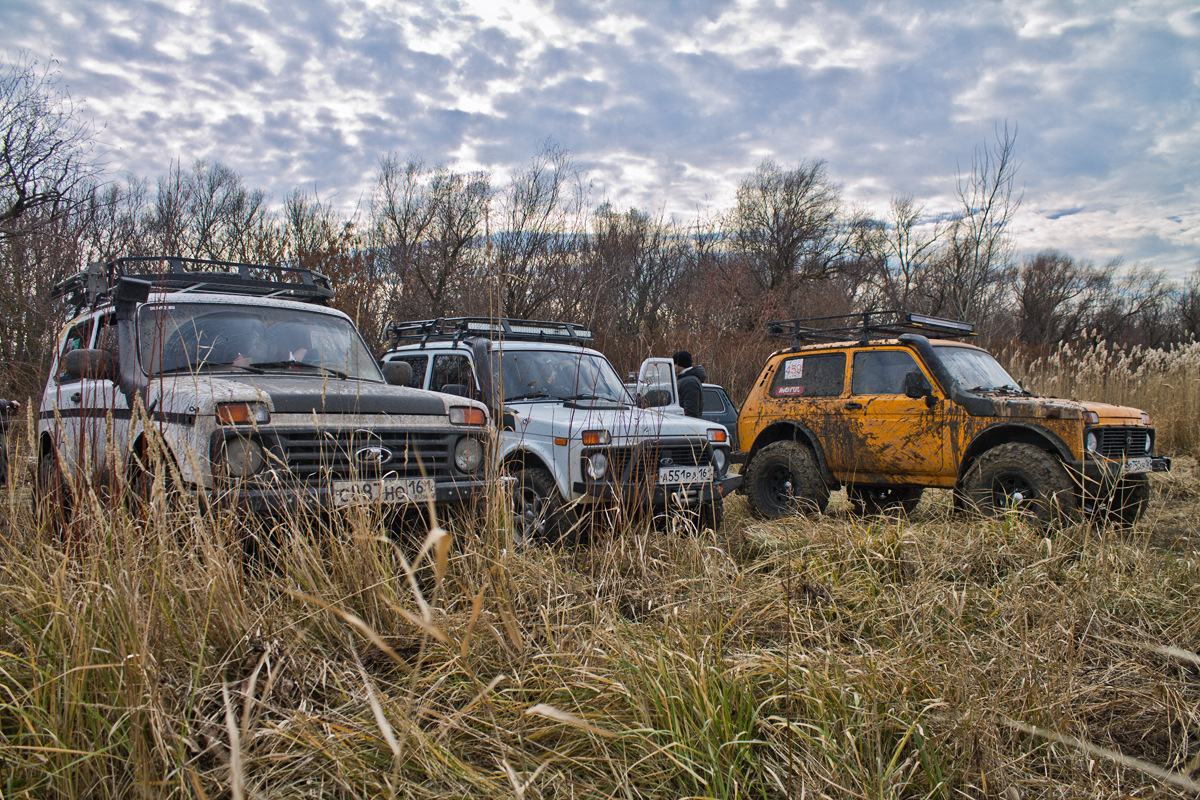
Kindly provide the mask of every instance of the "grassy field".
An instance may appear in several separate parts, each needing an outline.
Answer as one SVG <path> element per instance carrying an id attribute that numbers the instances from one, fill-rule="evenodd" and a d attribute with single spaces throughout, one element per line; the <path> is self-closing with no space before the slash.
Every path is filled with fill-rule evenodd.
<path id="1" fill-rule="evenodd" d="M 1014 519 L 983 521 L 952 517 L 945 493 L 931 492 L 911 518 L 854 518 L 838 495 L 825 516 L 764 524 L 750 517 L 741 498 L 732 501 L 724 530 L 714 533 L 609 521 L 592 546 L 573 550 L 513 549 L 500 514 L 444 522 L 450 532 L 428 535 L 416 524 L 396 543 L 367 514 L 280 522 L 253 561 L 244 557 L 243 537 L 268 533 L 239 517 L 155 510 L 144 520 L 99 502 L 84 512 L 74 541 L 56 544 L 33 524 L 24 488 L 12 488 L 5 499 L 0 574 L 0 796 L 15 797 L 865 797 L 1194 797 L 1200 786 L 1200 473 L 1187 458 L 1154 483 L 1155 499 L 1146 519 L 1134 530 L 1081 526 L 1046 533 Z"/>
<path id="2" fill-rule="evenodd" d="M 1016 366 L 1013 373 L 1040 391 L 1146 407 L 1159 429 L 1159 451 L 1179 455 L 1170 474 L 1154 476 L 1152 507 L 1134 529 L 1083 524 L 1046 532 L 1015 518 L 981 520 L 951 515 L 948 494 L 931 491 L 911 517 L 854 518 L 839 493 L 824 516 L 762 523 L 735 497 L 720 532 L 609 519 L 598 522 L 592 546 L 575 549 L 515 549 L 508 534 L 502 496 L 433 530 L 415 521 L 392 537 L 372 514 L 297 515 L 271 523 L 157 502 L 145 515 L 88 495 L 67 541 L 55 539 L 36 523 L 23 479 L 0 493 L 0 798 L 264 797 L 725 798 L 1195 797 L 1200 791 L 1200 429 L 1200 349 L 1120 355 L 1096 348 Z"/>

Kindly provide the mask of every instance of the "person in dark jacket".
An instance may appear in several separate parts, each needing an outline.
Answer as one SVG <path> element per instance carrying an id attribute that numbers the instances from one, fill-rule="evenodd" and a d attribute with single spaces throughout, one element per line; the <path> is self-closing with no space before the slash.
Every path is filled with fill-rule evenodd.
<path id="1" fill-rule="evenodd" d="M 679 402 L 687 416 L 696 417 L 701 417 L 703 404 L 702 395 L 702 385 L 707 379 L 706 370 L 700 365 L 694 365 L 690 352 L 683 349 L 674 354 L 673 359 L 676 375 L 679 398 Z"/>

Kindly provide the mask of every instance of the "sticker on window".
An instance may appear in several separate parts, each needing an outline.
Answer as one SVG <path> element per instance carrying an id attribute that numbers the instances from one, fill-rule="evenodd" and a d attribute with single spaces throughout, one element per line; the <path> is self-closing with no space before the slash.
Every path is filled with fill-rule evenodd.
<path id="1" fill-rule="evenodd" d="M 800 380 L 803 376 L 803 371 L 804 359 L 794 359 L 785 363 L 784 380 Z"/>

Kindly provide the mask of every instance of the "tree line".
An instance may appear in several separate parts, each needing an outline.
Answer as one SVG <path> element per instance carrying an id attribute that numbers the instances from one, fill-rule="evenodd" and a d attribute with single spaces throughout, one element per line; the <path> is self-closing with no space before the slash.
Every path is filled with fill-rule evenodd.
<path id="1" fill-rule="evenodd" d="M 1014 131 L 1004 127 L 974 151 L 971 165 L 956 178 L 957 212 L 933 220 L 913 196 L 896 197 L 882 219 L 849 206 L 823 159 L 784 165 L 766 159 L 741 179 L 733 205 L 683 222 L 647 210 L 592 203 L 585 176 L 567 151 L 549 141 L 511 178 L 497 183 L 488 172 L 467 172 L 389 153 L 381 156 L 364 206 L 350 214 L 298 188 L 277 202 L 229 166 L 215 162 L 175 163 L 155 181 L 108 175 L 97 153 L 94 130 L 80 118 L 57 73 L 26 58 L 0 68 L 0 392 L 19 397 L 40 392 L 66 308 L 49 299 L 52 286 L 89 263 L 123 256 L 166 255 L 309 267 L 329 276 L 337 293 L 335 304 L 355 318 L 370 346 L 382 351 L 391 321 L 445 316 L 488 315 L 579 321 L 595 331 L 598 345 L 622 369 L 631 369 L 645 356 L 687 347 L 739 398 L 774 344 L 763 337 L 767 320 L 896 308 L 974 321 L 986 345 L 1040 355 L 1065 340 L 1164 347 L 1194 339 L 1200 329 L 1200 270 L 1179 284 L 1152 268 L 1092 263 L 1052 249 L 1020 259 L 1010 223 L 1021 203 Z"/>

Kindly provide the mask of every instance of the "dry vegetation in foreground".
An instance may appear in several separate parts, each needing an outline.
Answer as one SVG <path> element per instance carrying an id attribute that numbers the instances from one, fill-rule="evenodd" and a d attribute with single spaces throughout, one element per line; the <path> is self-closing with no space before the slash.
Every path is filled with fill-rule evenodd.
<path id="1" fill-rule="evenodd" d="M 97 504 L 85 512 L 85 541 L 56 545 L 32 522 L 25 488 L 8 490 L 0 546 L 0 795 L 14 797 L 934 797 L 1191 797 L 1200 773 L 1200 481 L 1190 460 L 1156 483 L 1155 503 L 1136 530 L 1077 526 L 1047 535 L 1011 519 L 980 522 L 951 517 L 946 499 L 933 492 L 911 519 L 851 517 L 841 500 L 824 517 L 765 524 L 748 517 L 741 497 L 731 503 L 725 529 L 696 535 L 632 524 L 591 547 L 560 551 L 512 549 L 502 515 L 448 523 L 453 535 L 426 537 L 415 527 L 398 547 L 369 515 L 279 522 L 258 561 L 245 560 L 240 540 L 253 524 L 233 515 L 154 512 L 142 520 Z"/>

